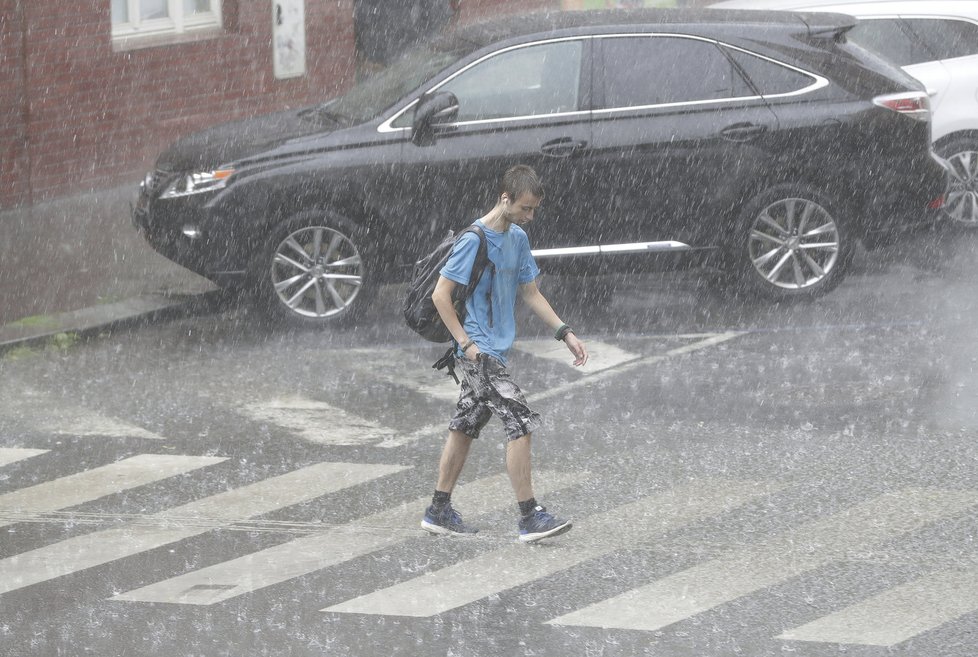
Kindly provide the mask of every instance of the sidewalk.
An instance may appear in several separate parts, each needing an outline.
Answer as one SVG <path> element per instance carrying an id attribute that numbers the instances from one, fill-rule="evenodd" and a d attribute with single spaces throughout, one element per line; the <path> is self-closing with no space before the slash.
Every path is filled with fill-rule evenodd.
<path id="1" fill-rule="evenodd" d="M 210 282 L 169 261 L 152 250 L 130 224 L 129 203 L 135 201 L 136 187 L 134 183 L 123 187 L 95 191 L 19 209 L 0 212 L 0 351 L 15 345 L 38 341 L 60 333 L 81 332 L 185 304 L 190 297 L 215 289 Z"/>

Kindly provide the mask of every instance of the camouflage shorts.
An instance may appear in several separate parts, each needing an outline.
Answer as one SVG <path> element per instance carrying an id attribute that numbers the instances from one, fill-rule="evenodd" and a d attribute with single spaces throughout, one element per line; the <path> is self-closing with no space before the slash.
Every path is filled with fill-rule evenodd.
<path id="1" fill-rule="evenodd" d="M 537 413 L 528 407 L 524 394 L 510 376 L 504 365 L 494 358 L 480 353 L 477 363 L 465 358 L 456 358 L 456 370 L 462 373 L 461 390 L 455 413 L 449 426 L 450 430 L 459 431 L 473 438 L 477 438 L 493 413 L 502 420 L 509 441 L 533 432 L 540 425 L 541 419 Z"/>

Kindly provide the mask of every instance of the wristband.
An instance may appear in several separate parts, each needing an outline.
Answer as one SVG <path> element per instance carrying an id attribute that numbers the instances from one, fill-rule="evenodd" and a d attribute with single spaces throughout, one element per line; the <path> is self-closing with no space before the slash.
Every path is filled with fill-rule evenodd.
<path id="1" fill-rule="evenodd" d="M 572 333 L 574 332 L 572 328 L 566 324 L 561 324 L 556 331 L 554 336 L 557 341 L 563 341 L 566 337 L 568 333 Z"/>
<path id="2" fill-rule="evenodd" d="M 469 340 L 464 344 L 460 347 L 460 352 L 464 354 L 467 350 L 469 348 L 475 344 L 473 340 Z"/>

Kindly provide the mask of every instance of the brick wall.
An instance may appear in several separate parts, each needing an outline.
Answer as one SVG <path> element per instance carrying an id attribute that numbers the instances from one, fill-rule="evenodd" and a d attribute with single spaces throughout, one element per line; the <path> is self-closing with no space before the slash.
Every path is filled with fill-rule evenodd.
<path id="1" fill-rule="evenodd" d="M 22 25 L 23 15 L 18 0 L 0 0 L 0 206 L 24 203 L 30 199 L 29 185 L 25 115 L 24 75 L 25 69 L 22 53 L 23 48 Z"/>
<path id="2" fill-rule="evenodd" d="M 109 0 L 60 0 L 56 2 L 0 0 L 0 111 L 4 116 L 0 134 L 0 207 L 8 207 L 138 179 L 138 172 L 148 168 L 164 145 L 189 132 L 219 122 L 291 106 L 310 104 L 349 83 L 354 74 L 352 0 L 306 1 L 306 76 L 278 81 L 272 71 L 271 34 L 271 3 L 267 0 L 223 0 L 224 31 L 212 38 L 113 52 Z"/>

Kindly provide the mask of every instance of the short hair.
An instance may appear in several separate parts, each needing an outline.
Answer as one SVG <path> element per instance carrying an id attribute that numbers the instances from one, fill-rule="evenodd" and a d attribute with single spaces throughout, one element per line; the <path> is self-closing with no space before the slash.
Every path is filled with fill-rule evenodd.
<path id="1" fill-rule="evenodd" d="M 499 191 L 500 195 L 505 194 L 509 197 L 511 202 L 515 202 L 523 193 L 529 193 L 541 200 L 544 196 L 544 188 L 537 174 L 529 165 L 516 165 L 506 170 L 502 178 Z"/>

